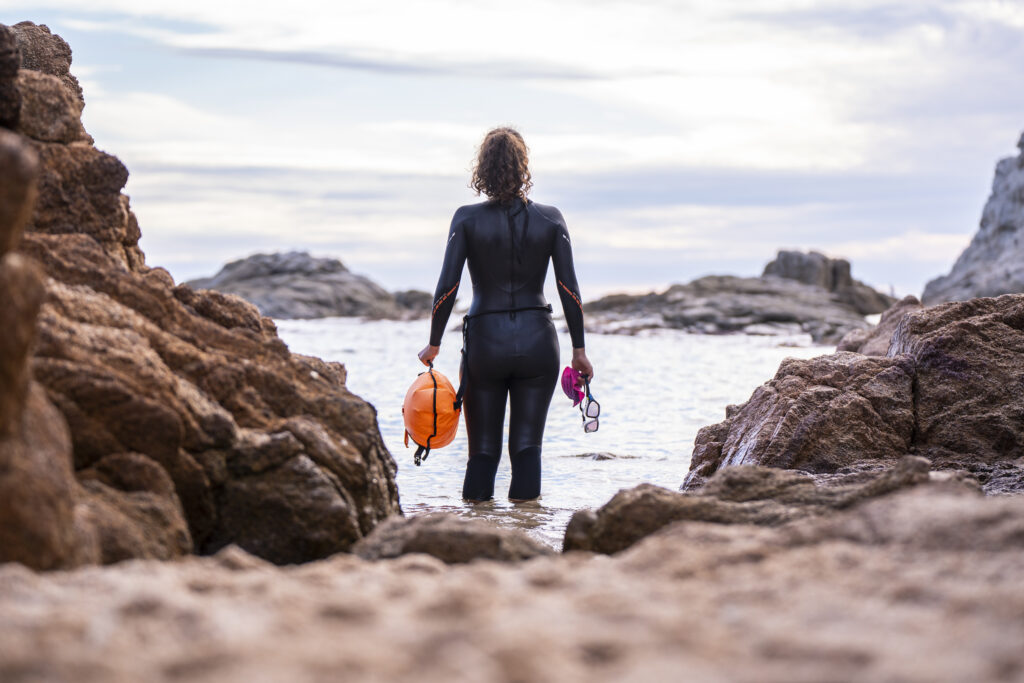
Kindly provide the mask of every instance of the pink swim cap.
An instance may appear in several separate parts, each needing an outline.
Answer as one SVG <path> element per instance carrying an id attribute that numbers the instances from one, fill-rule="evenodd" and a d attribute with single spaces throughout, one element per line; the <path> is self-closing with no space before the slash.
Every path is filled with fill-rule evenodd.
<path id="1" fill-rule="evenodd" d="M 561 378 L 561 385 L 563 390 L 567 397 L 573 400 L 574 407 L 580 403 L 585 395 L 584 391 L 579 388 L 577 383 L 581 376 L 579 372 L 571 367 L 567 366 L 563 371 Z"/>

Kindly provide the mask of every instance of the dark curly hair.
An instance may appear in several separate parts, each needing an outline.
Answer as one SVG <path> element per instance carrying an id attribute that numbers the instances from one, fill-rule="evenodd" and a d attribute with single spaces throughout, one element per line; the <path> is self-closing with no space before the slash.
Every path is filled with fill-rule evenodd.
<path id="1" fill-rule="evenodd" d="M 490 198 L 506 205 L 517 197 L 526 202 L 526 196 L 532 187 L 531 175 L 528 166 L 528 149 L 520 133 L 512 127 L 499 127 L 488 132 L 480 146 L 478 155 L 469 186 L 476 191 L 477 195 L 484 193 Z"/>

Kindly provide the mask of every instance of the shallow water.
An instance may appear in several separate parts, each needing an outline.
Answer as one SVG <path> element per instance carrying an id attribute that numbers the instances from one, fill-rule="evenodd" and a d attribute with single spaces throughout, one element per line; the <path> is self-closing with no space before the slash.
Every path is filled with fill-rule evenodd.
<path id="1" fill-rule="evenodd" d="M 424 368 L 415 355 L 427 342 L 427 322 L 365 321 L 349 318 L 277 321 L 280 334 L 293 351 L 345 363 L 349 389 L 375 406 L 383 439 L 399 465 L 398 484 L 402 506 L 407 515 L 442 509 L 518 527 L 560 549 L 566 523 L 576 509 L 600 506 L 619 490 L 645 482 L 675 489 L 681 484 L 687 470 L 697 429 L 723 419 L 726 405 L 745 401 L 756 387 L 771 377 L 784 357 L 806 358 L 830 352 L 834 347 L 812 346 L 808 336 L 774 337 L 693 335 L 671 330 L 654 330 L 638 336 L 588 334 L 588 354 L 595 367 L 594 396 L 601 404 L 600 430 L 584 435 L 580 413 L 558 388 L 549 411 L 544 443 L 542 499 L 537 503 L 511 504 L 504 496 L 511 477 L 506 453 L 496 479 L 496 500 L 473 506 L 460 500 L 466 453 L 464 424 L 452 445 L 433 452 L 421 467 L 413 466 L 413 448 L 404 448 L 401 407 L 407 387 Z M 447 332 L 435 367 L 457 383 L 461 332 Z M 567 333 L 559 332 L 563 365 L 568 363 L 572 347 Z"/>

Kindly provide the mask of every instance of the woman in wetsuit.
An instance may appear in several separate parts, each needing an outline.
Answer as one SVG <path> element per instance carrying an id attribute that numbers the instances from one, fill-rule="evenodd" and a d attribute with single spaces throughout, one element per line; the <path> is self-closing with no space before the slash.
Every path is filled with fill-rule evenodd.
<path id="1" fill-rule="evenodd" d="M 453 307 L 464 267 L 467 261 L 474 291 L 465 333 L 464 404 L 469 451 L 462 498 L 472 501 L 491 500 L 501 451 L 506 398 L 511 401 L 509 448 L 512 473 L 509 498 L 515 502 L 535 499 L 540 495 L 542 439 L 547 412 L 559 374 L 559 343 L 543 288 L 550 260 L 554 265 L 556 283 L 573 345 L 572 367 L 592 379 L 594 370 L 585 353 L 582 304 L 574 270 L 571 245 L 565 221 L 557 208 L 535 203 L 525 197 L 532 186 L 528 163 L 528 150 L 520 134 L 510 127 L 491 130 L 481 145 L 470 187 L 487 195 L 488 201 L 458 208 L 451 223 L 441 274 L 434 296 L 429 344 L 418 355 L 426 365 L 437 356 L 443 333 Z"/>

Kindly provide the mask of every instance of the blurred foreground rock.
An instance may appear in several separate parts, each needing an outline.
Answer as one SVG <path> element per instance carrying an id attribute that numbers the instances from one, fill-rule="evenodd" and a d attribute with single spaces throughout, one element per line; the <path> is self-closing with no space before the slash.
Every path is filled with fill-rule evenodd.
<path id="1" fill-rule="evenodd" d="M 408 519 L 396 516 L 379 524 L 372 533 L 353 546 L 352 552 L 368 560 L 392 558 L 411 553 L 425 553 L 449 564 L 469 562 L 478 559 L 502 561 L 518 561 L 553 553 L 552 549 L 533 539 L 521 530 L 501 527 L 481 520 L 460 517 L 445 513 L 434 513 Z"/>
<path id="2" fill-rule="evenodd" d="M 14 683 L 40 680 L 233 682 L 271 680 L 572 682 L 674 680 L 810 683 L 821 681 L 902 681 L 910 683 L 1016 680 L 1024 673 L 1024 497 L 985 497 L 954 483 L 936 482 L 870 498 L 841 511 L 773 526 L 685 521 L 671 523 L 612 557 L 577 552 L 514 564 L 484 561 L 449 566 L 432 557 L 416 554 L 371 563 L 347 554 L 295 567 L 275 568 L 233 548 L 211 557 L 168 563 L 134 561 L 112 567 L 37 575 L 18 565 L 0 566 L 0 679 Z"/>
<path id="3" fill-rule="evenodd" d="M 602 332 L 633 334 L 644 329 L 671 328 L 700 333 L 795 334 L 808 333 L 816 343 L 835 343 L 853 330 L 868 330 L 871 326 L 863 319 L 866 313 L 881 313 L 895 300 L 851 278 L 848 261 L 825 258 L 822 254 L 781 251 L 776 259 L 767 265 L 762 277 L 706 276 L 685 284 L 673 285 L 663 292 L 643 295 L 610 295 L 586 304 L 588 327 Z"/>
<path id="4" fill-rule="evenodd" d="M 344 366 L 289 353 L 271 321 L 238 297 L 176 285 L 166 270 L 148 267 L 138 243 L 141 232 L 123 193 L 128 172 L 118 159 L 96 149 L 80 125 L 81 105 L 67 44 L 44 27 L 26 23 L 0 28 L 0 92 L 13 82 L 22 103 L 15 119 L 0 105 L 7 125 L 25 136 L 0 129 L 0 295 L 5 333 L 0 346 L 0 558 L 44 569 L 141 557 L 164 559 L 236 544 L 277 563 L 302 562 L 345 550 L 387 516 L 399 512 L 394 462 L 382 443 L 373 407 L 346 390 Z M 22 55 L 24 68 L 10 78 L 11 55 Z M 14 34 L 19 50 L 9 48 Z"/>
<path id="5" fill-rule="evenodd" d="M 304 252 L 260 254 L 228 263 L 213 277 L 193 280 L 186 283 L 197 290 L 210 289 L 239 296 L 257 306 L 262 314 L 273 318 L 296 319 L 336 316 L 362 316 L 374 318 L 405 318 L 425 316 L 429 313 L 432 298 L 430 294 L 413 290 L 392 294 L 365 276 L 354 274 L 336 259 L 315 258 Z"/>
<path id="6" fill-rule="evenodd" d="M 1024 133 L 1016 144 L 1021 151 L 1017 156 L 1002 159 L 997 164 L 990 195 L 984 207 L 979 228 L 968 246 L 960 255 L 949 273 L 928 282 L 921 297 L 924 304 L 928 306 L 950 301 L 962 301 L 977 297 L 993 297 L 1008 293 L 1024 293 Z"/>

